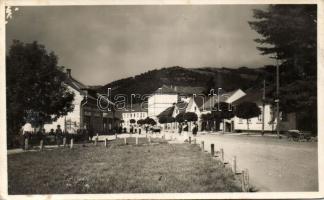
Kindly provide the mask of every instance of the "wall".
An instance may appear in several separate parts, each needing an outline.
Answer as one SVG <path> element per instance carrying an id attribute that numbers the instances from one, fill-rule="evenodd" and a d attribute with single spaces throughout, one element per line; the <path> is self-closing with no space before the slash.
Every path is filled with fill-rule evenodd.
<path id="1" fill-rule="evenodd" d="M 264 130 L 267 131 L 272 131 L 276 130 L 277 120 L 275 119 L 273 123 L 268 123 L 272 121 L 271 113 L 271 109 L 270 105 L 265 105 L 265 111 L 264 118 L 265 116 L 264 126 Z M 262 129 L 262 122 L 261 118 L 262 114 L 261 112 L 261 116 L 253 118 L 250 119 L 249 126 L 249 130 L 254 130 L 261 131 Z M 235 117 L 233 118 L 234 122 L 234 130 L 247 130 L 247 124 L 245 119 L 240 119 L 237 117 Z M 262 113 L 262 106 L 259 105 L 261 111 Z"/>
<path id="2" fill-rule="evenodd" d="M 177 102 L 177 94 L 153 94 L 148 100 L 148 117 L 150 117 L 154 119 L 156 119 L 156 116 L 162 112 L 169 107 L 170 107 L 175 103 Z"/>
<path id="3" fill-rule="evenodd" d="M 69 123 L 67 124 L 71 124 L 71 126 L 66 126 L 69 127 L 67 130 L 69 133 L 76 132 L 77 129 L 80 128 L 80 114 L 81 116 L 80 110 L 80 106 L 82 99 L 83 101 L 83 96 L 76 90 L 69 86 L 67 88 L 75 94 L 73 102 L 74 108 L 75 109 L 71 112 L 70 112 L 65 116 L 61 117 L 54 122 L 47 124 L 44 125 L 44 129 L 48 132 L 52 129 L 54 129 L 54 132 L 57 127 L 57 125 L 60 125 L 62 130 L 66 129 L 65 128 L 65 120 Z"/>

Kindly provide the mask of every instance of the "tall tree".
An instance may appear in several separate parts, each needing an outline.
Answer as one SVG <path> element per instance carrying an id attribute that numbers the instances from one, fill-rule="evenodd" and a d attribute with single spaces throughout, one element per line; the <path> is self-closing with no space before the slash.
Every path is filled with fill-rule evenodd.
<path id="1" fill-rule="evenodd" d="M 50 122 L 66 114 L 74 109 L 73 103 L 74 93 L 70 92 L 65 84 L 63 84 L 66 78 L 63 68 L 57 65 L 57 56 L 52 52 L 48 53 L 43 45 L 41 45 L 36 42 L 25 44 L 15 39 L 6 57 L 6 83 L 7 105 L 7 123 L 8 128 L 7 133 L 9 138 L 15 134 L 17 134 L 22 125 L 27 122 L 31 122 L 35 126 L 41 126 L 46 122 Z"/>
<path id="2" fill-rule="evenodd" d="M 299 5 L 270 5 L 266 10 L 254 10 L 254 16 L 255 20 L 249 22 L 252 29 L 259 33 L 262 37 L 254 40 L 261 45 L 257 47 L 263 55 L 268 55 L 273 58 L 277 59 L 280 66 L 280 110 L 286 112 L 298 112 L 298 115 L 303 116 L 301 120 L 305 126 L 299 128 L 310 130 L 317 134 L 317 43 L 317 5 Z M 269 90 L 269 94 L 276 99 L 275 87 Z M 272 86 L 276 85 L 272 81 Z"/>
<path id="3" fill-rule="evenodd" d="M 254 40 L 262 46 L 257 47 L 263 55 L 277 56 L 281 61 L 283 66 L 289 69 L 290 72 L 295 72 L 295 76 L 316 75 L 317 37 L 316 38 L 317 28 L 317 5 L 271 5 L 265 10 L 254 10 L 254 18 L 257 20 L 248 22 L 252 28 L 263 37 Z"/>

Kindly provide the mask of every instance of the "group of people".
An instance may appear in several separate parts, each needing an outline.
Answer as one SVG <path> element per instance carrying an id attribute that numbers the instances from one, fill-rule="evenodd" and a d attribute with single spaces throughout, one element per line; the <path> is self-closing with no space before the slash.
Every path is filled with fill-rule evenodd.
<path id="1" fill-rule="evenodd" d="M 34 140 L 39 141 L 44 140 L 46 136 L 52 136 L 49 138 L 53 138 L 51 140 L 59 145 L 63 143 L 63 138 L 70 138 L 72 135 L 69 135 L 68 132 L 62 130 L 61 126 L 57 124 L 56 130 L 52 129 L 48 132 L 43 128 L 36 131 L 29 122 L 22 127 L 22 136 L 23 140 L 28 139 L 29 141 Z M 76 138 L 78 138 L 84 141 L 91 141 L 93 137 L 93 132 L 88 130 L 85 126 L 85 128 L 79 130 L 76 132 L 78 133 L 73 135 L 73 138 L 77 135 L 80 136 Z"/>
<path id="2" fill-rule="evenodd" d="M 180 136 L 182 132 L 190 133 L 189 132 L 189 126 L 187 121 L 181 123 L 179 123 L 178 130 L 178 132 Z M 198 124 L 195 122 L 193 122 L 193 124 L 191 128 L 192 135 L 195 136 L 197 135 L 198 129 Z"/>

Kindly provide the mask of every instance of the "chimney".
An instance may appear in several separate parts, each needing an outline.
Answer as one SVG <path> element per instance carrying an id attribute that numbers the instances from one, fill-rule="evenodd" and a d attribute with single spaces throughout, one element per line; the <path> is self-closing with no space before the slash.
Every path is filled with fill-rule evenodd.
<path id="1" fill-rule="evenodd" d="M 71 69 L 66 69 L 66 73 L 69 79 L 70 77 L 71 79 Z"/>

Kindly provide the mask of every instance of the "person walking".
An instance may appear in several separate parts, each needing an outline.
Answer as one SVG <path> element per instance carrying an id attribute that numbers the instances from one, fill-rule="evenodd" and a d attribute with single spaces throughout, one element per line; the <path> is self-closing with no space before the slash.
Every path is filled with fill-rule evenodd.
<path id="1" fill-rule="evenodd" d="M 55 132 L 56 140 L 57 145 L 60 146 L 62 137 L 63 135 L 62 129 L 61 129 L 60 125 L 57 125 L 57 128 Z"/>
<path id="2" fill-rule="evenodd" d="M 196 137 L 198 130 L 198 124 L 195 122 L 194 121 L 192 132 L 193 136 Z"/>
<path id="3" fill-rule="evenodd" d="M 22 128 L 22 134 L 23 138 L 22 136 L 23 142 L 22 141 L 23 146 L 22 144 L 22 149 L 27 150 L 28 150 L 28 148 L 30 145 L 31 134 L 33 131 L 32 125 L 30 123 L 26 123 Z"/>
<path id="4" fill-rule="evenodd" d="M 179 135 L 181 135 L 182 129 L 182 123 L 179 123 L 178 130 Z"/>

